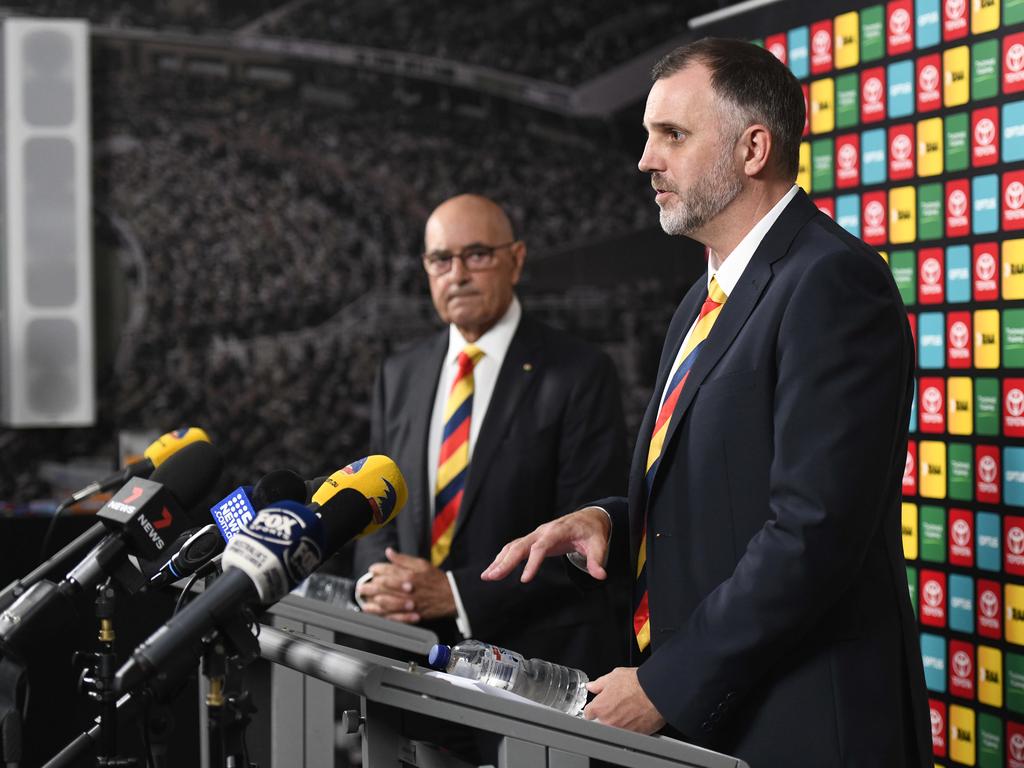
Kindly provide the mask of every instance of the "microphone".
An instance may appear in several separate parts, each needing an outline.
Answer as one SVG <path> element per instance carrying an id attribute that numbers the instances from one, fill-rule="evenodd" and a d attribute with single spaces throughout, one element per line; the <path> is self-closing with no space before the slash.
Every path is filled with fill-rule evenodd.
<path id="1" fill-rule="evenodd" d="M 408 494 L 404 479 L 392 459 L 375 455 L 336 472 L 314 493 L 316 507 L 306 507 L 293 501 L 281 501 L 259 512 L 252 522 L 229 540 L 221 562 L 225 572 L 208 588 L 140 645 L 116 674 L 115 691 L 130 692 L 146 682 L 153 691 L 165 690 L 192 667 L 201 652 L 203 638 L 212 630 L 239 616 L 244 609 L 276 603 L 321 563 L 324 558 L 373 525 L 375 530 L 395 517 L 404 504 Z M 343 488 L 339 474 L 350 480 Z"/>
<path id="2" fill-rule="evenodd" d="M 165 549 L 191 523 L 187 512 L 208 492 L 220 474 L 222 459 L 216 448 L 208 442 L 195 442 L 180 449 L 157 469 L 150 480 L 136 478 L 127 482 L 97 514 L 101 518 L 100 531 L 106 533 L 92 551 L 57 584 L 50 581 L 39 581 L 18 598 L 0 616 L 0 653 L 16 657 L 22 656 L 30 647 L 34 632 L 54 632 L 77 613 L 78 597 L 111 575 L 129 592 L 136 592 L 144 583 L 144 579 L 129 561 L 128 556 L 151 557 Z M 82 536 L 91 536 L 93 528 Z"/>
<path id="3" fill-rule="evenodd" d="M 176 580 L 193 575 L 212 562 L 223 550 L 227 541 L 256 516 L 256 512 L 282 500 L 303 501 L 306 493 L 305 483 L 297 473 L 286 469 L 278 469 L 263 476 L 249 492 L 245 486 L 241 486 L 211 508 L 211 512 L 216 522 L 194 531 L 182 543 L 174 555 L 161 566 L 151 577 L 147 587 L 155 588 Z"/>
<path id="4" fill-rule="evenodd" d="M 158 438 L 143 451 L 143 458 L 128 465 L 104 479 L 90 484 L 72 494 L 66 506 L 76 503 L 96 493 L 110 489 L 126 482 L 133 477 L 147 477 L 167 459 L 186 446 L 196 442 L 211 442 L 209 437 L 203 429 L 196 427 L 188 427 L 166 433 Z"/>

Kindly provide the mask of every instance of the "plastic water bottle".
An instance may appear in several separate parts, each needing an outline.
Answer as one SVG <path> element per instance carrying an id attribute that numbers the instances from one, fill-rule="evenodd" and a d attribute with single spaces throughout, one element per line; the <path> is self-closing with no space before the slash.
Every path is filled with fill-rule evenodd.
<path id="1" fill-rule="evenodd" d="M 457 676 L 478 681 L 511 692 L 570 715 L 578 715 L 586 703 L 588 678 L 582 671 L 538 659 L 527 660 L 518 654 L 500 647 L 475 640 L 466 640 L 452 647 L 442 644 L 434 645 L 428 657 L 430 666 Z"/>

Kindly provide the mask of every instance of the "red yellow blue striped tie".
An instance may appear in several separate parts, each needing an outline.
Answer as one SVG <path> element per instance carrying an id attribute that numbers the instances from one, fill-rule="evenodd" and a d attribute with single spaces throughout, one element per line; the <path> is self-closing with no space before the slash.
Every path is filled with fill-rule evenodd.
<path id="1" fill-rule="evenodd" d="M 655 475 L 659 466 L 665 439 L 669 428 L 674 410 L 691 368 L 705 342 L 727 296 L 718 285 L 716 278 L 712 277 L 709 286 L 709 294 L 701 308 L 698 318 L 680 356 L 681 360 L 673 372 L 655 422 L 649 446 L 645 477 L 646 491 L 649 498 Z M 637 562 L 637 569 L 634 593 L 634 630 L 641 652 L 650 644 L 650 625 L 646 576 L 646 547 L 647 523 L 646 513 Z"/>
<path id="2" fill-rule="evenodd" d="M 431 561 L 434 566 L 440 566 L 448 556 L 453 538 L 457 516 L 462 499 L 469 458 L 469 441 L 474 389 L 473 369 L 484 353 L 474 345 L 468 345 L 458 356 L 458 370 L 452 385 L 445 405 L 443 434 L 439 460 L 435 496 L 435 515 L 432 528 L 431 549 Z"/>

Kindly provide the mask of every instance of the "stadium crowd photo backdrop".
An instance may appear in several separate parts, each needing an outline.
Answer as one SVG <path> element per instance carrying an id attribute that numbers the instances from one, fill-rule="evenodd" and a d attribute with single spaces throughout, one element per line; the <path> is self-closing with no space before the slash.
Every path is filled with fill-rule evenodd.
<path id="1" fill-rule="evenodd" d="M 886 3 L 777 3 L 698 30 L 710 34 L 742 34 L 762 45 L 788 65 L 802 85 L 809 110 L 797 181 L 822 210 L 878 251 L 888 261 L 908 311 L 917 351 L 917 381 L 903 485 L 902 534 L 912 601 L 919 620 L 936 765 L 1024 768 L 1024 166 L 1024 3 L 1020 0 L 892 0 Z"/>

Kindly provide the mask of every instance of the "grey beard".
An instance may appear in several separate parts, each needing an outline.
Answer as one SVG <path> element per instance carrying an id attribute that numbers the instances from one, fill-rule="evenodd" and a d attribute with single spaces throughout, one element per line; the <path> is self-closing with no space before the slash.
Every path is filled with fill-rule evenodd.
<path id="1" fill-rule="evenodd" d="M 723 157 L 724 162 L 718 164 L 703 181 L 691 189 L 686 197 L 678 196 L 675 208 L 661 208 L 660 213 L 660 223 L 664 231 L 670 235 L 691 235 L 705 226 L 737 197 L 742 189 L 741 183 L 728 166 L 728 157 Z"/>

